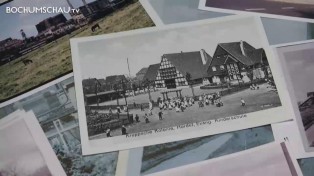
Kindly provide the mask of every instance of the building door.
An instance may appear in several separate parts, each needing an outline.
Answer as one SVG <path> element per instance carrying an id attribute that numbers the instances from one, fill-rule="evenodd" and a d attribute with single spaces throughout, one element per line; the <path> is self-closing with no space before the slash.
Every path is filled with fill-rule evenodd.
<path id="1" fill-rule="evenodd" d="M 165 81 L 165 82 L 167 89 L 175 89 L 176 87 L 175 79 L 168 79 L 166 80 Z"/>

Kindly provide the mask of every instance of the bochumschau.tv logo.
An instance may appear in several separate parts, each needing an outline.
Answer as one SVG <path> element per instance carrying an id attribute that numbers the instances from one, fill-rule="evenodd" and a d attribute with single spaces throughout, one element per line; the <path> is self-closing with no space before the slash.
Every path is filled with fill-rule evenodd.
<path id="1" fill-rule="evenodd" d="M 80 10 L 78 9 L 73 9 L 69 7 L 6 7 L 6 13 L 12 14 L 16 13 L 25 14 L 44 13 L 79 13 Z"/>

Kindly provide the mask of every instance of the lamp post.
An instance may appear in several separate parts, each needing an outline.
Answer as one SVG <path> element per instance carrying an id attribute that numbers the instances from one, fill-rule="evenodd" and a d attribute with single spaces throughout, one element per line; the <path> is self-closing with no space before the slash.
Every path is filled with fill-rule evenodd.
<path id="1" fill-rule="evenodd" d="M 115 84 L 114 83 L 113 88 L 116 94 L 117 105 L 117 109 L 118 109 L 119 103 L 119 95 L 118 90 L 119 92 L 117 84 Z M 117 112 L 118 118 L 119 120 L 119 112 Z"/>
<path id="2" fill-rule="evenodd" d="M 125 101 L 125 102 L 127 109 L 127 115 L 129 119 L 129 112 L 127 100 L 126 95 L 126 86 L 123 79 L 121 79 L 121 85 L 122 91 Z"/>

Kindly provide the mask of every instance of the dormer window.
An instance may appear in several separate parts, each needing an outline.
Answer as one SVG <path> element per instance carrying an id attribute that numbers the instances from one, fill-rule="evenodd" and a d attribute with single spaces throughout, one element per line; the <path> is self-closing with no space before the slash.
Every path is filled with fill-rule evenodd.
<path id="1" fill-rule="evenodd" d="M 225 69 L 224 65 L 220 65 L 220 69 L 223 70 Z"/>
<path id="2" fill-rule="evenodd" d="M 212 69 L 214 72 L 217 71 L 216 67 L 214 66 L 213 65 Z"/>

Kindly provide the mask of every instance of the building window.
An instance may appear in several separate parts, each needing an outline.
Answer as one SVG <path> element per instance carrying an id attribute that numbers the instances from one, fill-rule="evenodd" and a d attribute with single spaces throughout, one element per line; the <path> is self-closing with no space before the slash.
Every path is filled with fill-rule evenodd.
<path id="1" fill-rule="evenodd" d="M 213 71 L 217 71 L 215 66 L 213 66 L 212 69 Z"/>
<path id="2" fill-rule="evenodd" d="M 226 69 L 225 68 L 224 65 L 221 65 L 220 68 L 222 70 Z"/>

